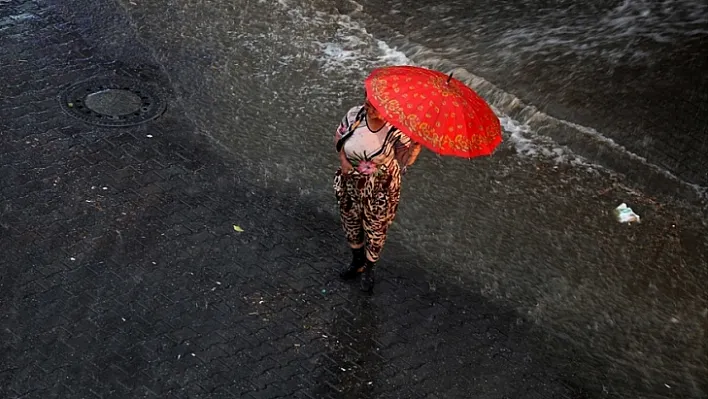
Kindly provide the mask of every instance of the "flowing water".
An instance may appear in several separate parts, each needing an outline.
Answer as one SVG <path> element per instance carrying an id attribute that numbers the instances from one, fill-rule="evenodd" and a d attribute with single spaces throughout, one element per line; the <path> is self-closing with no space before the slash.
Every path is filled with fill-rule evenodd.
<path id="1" fill-rule="evenodd" d="M 358 0 L 306 2 L 319 17 L 302 22 L 316 26 L 331 25 L 336 34 L 325 42 L 321 52 L 324 62 L 333 68 L 362 70 L 362 63 L 377 59 L 381 64 L 413 63 L 455 73 L 496 106 L 500 112 L 513 118 L 525 131 L 514 130 L 518 151 L 528 155 L 543 153 L 565 160 L 569 157 L 610 168 L 643 186 L 674 194 L 704 193 L 708 182 L 708 139 L 705 134 L 708 123 L 708 20 L 708 4 L 694 0 L 609 0 L 594 2 L 533 0 L 519 1 L 439 1 L 433 2 Z M 295 12 L 302 9 L 300 5 L 282 3 Z M 693 190 L 684 191 L 687 183 Z"/>
<path id="2" fill-rule="evenodd" d="M 608 170 L 622 175 L 642 189 L 705 201 L 708 184 L 708 55 L 708 5 L 699 0 L 604 0 L 595 2 L 535 0 L 518 1 L 454 0 L 432 2 L 363 0 L 245 0 L 232 3 L 233 13 L 245 16 L 238 24 L 224 22 L 223 15 L 205 15 L 213 26 L 201 26 L 211 37 L 200 38 L 203 48 L 221 41 L 233 44 L 232 55 L 243 49 L 262 58 L 252 63 L 254 77 L 269 85 L 285 72 L 287 80 L 308 75 L 311 83 L 295 94 L 326 109 L 333 93 L 345 105 L 361 99 L 348 87 L 359 86 L 372 67 L 395 64 L 415 64 L 455 73 L 456 77 L 473 87 L 496 108 L 505 128 L 505 139 L 522 156 L 539 156 Z M 221 66 L 209 73 L 234 74 L 225 60 L 217 60 Z M 284 102 L 289 95 L 273 88 L 273 102 Z M 127 2 L 128 7 L 147 8 L 146 2 Z M 210 7 L 204 6 L 195 13 L 207 13 Z M 179 8 L 184 1 L 166 2 Z M 215 58 L 215 54 L 203 54 L 204 60 Z"/>

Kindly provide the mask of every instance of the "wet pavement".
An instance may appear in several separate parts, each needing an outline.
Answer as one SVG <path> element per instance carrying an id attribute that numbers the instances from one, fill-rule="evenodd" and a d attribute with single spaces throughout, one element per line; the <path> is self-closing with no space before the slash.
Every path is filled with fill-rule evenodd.
<path id="1" fill-rule="evenodd" d="M 258 3 L 204 2 L 0 1 L 0 72 L 5 78 L 1 86 L 0 187 L 2 193 L 0 283 L 0 385 L 4 398 L 156 397 L 333 398 L 702 398 L 708 391 L 705 336 L 708 313 L 706 293 L 706 218 L 699 207 L 633 190 L 630 182 L 590 168 L 518 157 L 506 143 L 494 157 L 470 161 L 438 158 L 427 152 L 406 178 L 400 214 L 381 262 L 380 281 L 373 296 L 362 295 L 355 286 L 338 281 L 336 270 L 348 255 L 339 228 L 329 180 L 337 159 L 331 153 L 331 126 L 361 94 L 345 78 L 322 70 L 300 46 L 279 46 L 279 39 L 303 40 L 299 16 L 275 7 L 261 22 L 251 17 L 260 10 Z M 80 80 L 108 76 L 127 78 L 161 87 L 168 104 L 166 113 L 152 122 L 124 128 L 99 128 L 67 115 L 60 106 L 60 92 Z M 644 218 L 640 225 L 619 225 L 610 211 L 625 200 Z"/>

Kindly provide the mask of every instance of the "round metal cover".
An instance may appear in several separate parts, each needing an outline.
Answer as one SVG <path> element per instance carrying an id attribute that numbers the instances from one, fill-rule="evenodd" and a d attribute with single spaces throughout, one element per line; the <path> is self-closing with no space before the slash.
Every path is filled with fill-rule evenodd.
<path id="1" fill-rule="evenodd" d="M 78 83 L 70 87 L 63 92 L 60 99 L 62 108 L 68 114 L 90 124 L 107 127 L 122 127 L 138 125 L 157 118 L 164 112 L 166 105 L 158 90 L 142 82 L 133 80 L 117 78 L 107 78 L 90 80 Z"/>

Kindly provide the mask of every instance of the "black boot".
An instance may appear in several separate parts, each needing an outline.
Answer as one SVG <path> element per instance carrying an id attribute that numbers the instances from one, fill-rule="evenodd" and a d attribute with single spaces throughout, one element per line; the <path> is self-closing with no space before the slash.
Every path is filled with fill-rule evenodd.
<path id="1" fill-rule="evenodd" d="M 365 292 L 372 292 L 375 282 L 375 278 L 374 273 L 375 263 L 368 260 L 366 260 L 363 272 L 361 273 L 361 277 L 360 286 L 361 290 Z"/>
<path id="2" fill-rule="evenodd" d="M 351 263 L 346 267 L 340 271 L 340 278 L 347 280 L 352 279 L 356 277 L 358 273 L 360 268 L 364 266 L 366 261 L 365 248 L 364 247 L 356 249 L 352 249 L 352 255 L 353 255 Z"/>

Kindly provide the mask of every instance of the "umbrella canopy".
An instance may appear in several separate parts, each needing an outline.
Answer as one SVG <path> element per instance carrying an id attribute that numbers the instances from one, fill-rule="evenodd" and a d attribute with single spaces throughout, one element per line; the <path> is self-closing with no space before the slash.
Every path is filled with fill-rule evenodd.
<path id="1" fill-rule="evenodd" d="M 412 66 L 390 66 L 374 69 L 365 82 L 368 99 L 385 119 L 413 139 L 438 154 L 469 158 L 491 154 L 502 141 L 500 121 L 486 102 L 468 86 L 453 77 L 434 70 Z"/>

